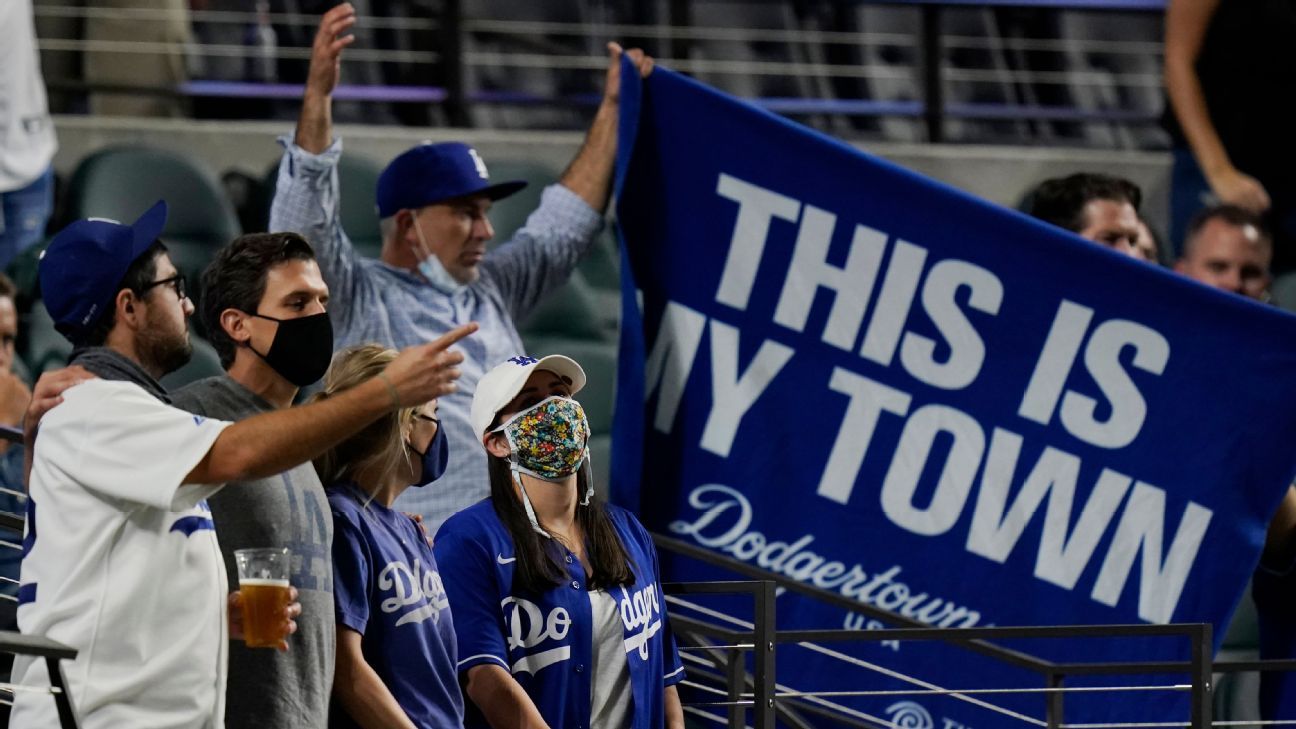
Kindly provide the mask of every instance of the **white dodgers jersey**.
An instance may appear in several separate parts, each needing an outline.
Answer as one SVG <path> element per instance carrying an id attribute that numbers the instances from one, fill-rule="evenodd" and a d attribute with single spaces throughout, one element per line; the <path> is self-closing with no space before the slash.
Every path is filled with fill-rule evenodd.
<path id="1" fill-rule="evenodd" d="M 22 633 L 43 636 L 77 649 L 77 659 L 62 663 L 74 707 L 83 729 L 219 729 L 223 724 L 227 628 L 226 619 L 227 579 L 211 516 L 204 499 L 220 487 L 181 485 L 229 423 L 197 417 L 166 405 L 135 384 L 94 379 L 66 391 L 63 403 L 46 414 L 35 446 L 17 618 Z M 18 693 L 10 722 L 14 729 L 58 726 L 56 708 L 49 695 Z M 49 686 L 44 660 L 19 657 L 14 663 L 14 682 L 36 686 Z"/>

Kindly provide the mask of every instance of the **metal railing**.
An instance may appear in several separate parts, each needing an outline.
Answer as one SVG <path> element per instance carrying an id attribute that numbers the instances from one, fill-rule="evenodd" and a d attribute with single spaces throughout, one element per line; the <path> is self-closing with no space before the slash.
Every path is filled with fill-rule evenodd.
<path id="1" fill-rule="evenodd" d="M 363 90 L 346 86 L 338 98 L 434 106 L 455 126 L 490 125 L 489 109 L 500 105 L 582 110 L 594 106 L 605 61 L 601 40 L 618 38 L 650 48 L 664 65 L 700 77 L 768 109 L 823 126 L 850 130 L 869 120 L 908 120 L 931 143 L 954 139 L 966 124 L 1018 125 L 1025 141 L 1049 136 L 1044 125 L 1073 124 L 1145 129 L 1158 123 L 1160 90 L 1160 38 L 1075 37 L 1027 37 L 998 29 L 994 13 L 1039 9 L 1059 13 L 1084 12 L 1152 16 L 1164 6 L 1162 0 L 861 0 L 834 6 L 841 24 L 798 17 L 788 5 L 786 27 L 726 27 L 699 18 L 696 4 L 677 0 L 665 4 L 658 17 L 639 18 L 591 3 L 579 21 L 471 17 L 460 0 L 445 0 L 433 17 L 365 17 L 358 28 L 367 40 L 347 50 L 347 66 L 371 65 Z M 59 64 L 46 64 L 46 80 L 54 91 L 172 96 L 176 98 L 297 99 L 317 16 L 290 11 L 259 16 L 248 12 L 102 8 L 37 5 L 37 17 L 66 29 L 39 40 L 46 53 L 106 59 L 129 54 L 188 56 L 228 65 L 271 52 L 279 66 L 296 69 L 276 80 L 202 76 L 163 85 L 97 81 L 55 71 Z M 271 49 L 236 42 L 79 38 L 80 27 L 124 16 L 140 24 L 181 19 L 209 27 L 253 27 L 267 21 L 285 37 Z M 876 28 L 850 14 L 873 5 L 895 17 Z M 1127 60 L 1110 68 L 1085 65 L 1093 55 Z M 402 38 L 398 46 L 376 47 L 378 32 Z M 530 82 L 545 74 L 558 80 L 539 88 Z M 954 62 L 959 53 L 983 59 L 978 64 Z"/>
<path id="2" fill-rule="evenodd" d="M 50 685 L 48 689 L 24 686 L 11 683 L 0 683 L 0 703 L 12 706 L 12 697 L 17 692 L 49 693 L 55 702 L 61 729 L 77 729 L 78 725 L 73 704 L 61 666 L 61 661 L 76 659 L 77 651 L 65 645 L 43 637 L 26 635 L 8 631 L 0 631 L 0 652 L 40 657 L 45 659 Z"/>
<path id="3" fill-rule="evenodd" d="M 1263 721 L 1212 721 L 1213 674 L 1249 671 L 1295 671 L 1296 660 L 1212 661 L 1213 635 L 1210 624 L 1038 626 L 939 628 L 747 564 L 675 538 L 653 534 L 658 549 L 719 567 L 749 580 L 744 582 L 693 583 L 669 586 L 666 591 L 676 632 L 713 656 L 709 665 L 686 659 L 689 674 L 723 684 L 723 700 L 689 703 L 690 712 L 702 717 L 707 708 L 726 707 L 730 710 L 723 722 L 733 729 L 747 726 L 740 711 L 759 708 L 754 729 L 773 728 L 771 711 L 787 726 L 803 726 L 807 713 L 843 726 L 875 728 L 896 726 L 891 722 L 842 704 L 839 699 L 890 696 L 944 695 L 1027 725 L 1051 729 L 1092 729 L 1112 727 L 1190 727 L 1278 725 L 1296 726 L 1296 719 Z M 967 689 L 944 687 L 824 646 L 843 641 L 872 642 L 901 641 L 939 641 L 1030 671 L 1039 678 L 1039 686 Z M 1058 662 L 1000 645 L 998 640 L 1131 638 L 1175 638 L 1188 642 L 1189 660 Z M 779 683 L 772 672 L 777 645 L 793 645 L 810 650 L 830 660 L 868 670 L 913 686 L 905 690 L 796 691 Z M 1067 723 L 1065 698 L 1068 694 L 1170 691 L 1189 695 L 1189 718 L 1177 721 L 1095 724 Z M 773 596 L 776 589 L 790 591 L 900 627 L 861 629 L 777 630 Z M 756 603 L 752 622 L 685 600 L 684 595 L 739 593 L 771 596 Z M 1186 674 L 1187 682 L 1155 685 L 1067 686 L 1067 678 L 1128 675 Z M 995 695 L 1040 694 L 1047 696 L 1044 717 L 1031 717 L 993 703 Z M 758 677 L 746 675 L 743 663 L 733 654 L 746 651 L 759 661 L 768 653 L 768 663 Z M 722 641 L 710 646 L 697 635 Z"/>

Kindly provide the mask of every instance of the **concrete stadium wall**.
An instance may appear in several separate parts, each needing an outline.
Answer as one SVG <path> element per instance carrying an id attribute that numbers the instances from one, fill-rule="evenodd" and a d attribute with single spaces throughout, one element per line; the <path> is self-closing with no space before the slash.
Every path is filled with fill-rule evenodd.
<path id="1" fill-rule="evenodd" d="M 1044 178 L 1079 171 L 1100 171 L 1127 177 L 1142 186 L 1145 196 L 1144 214 L 1160 231 L 1166 230 L 1170 168 L 1169 155 L 1157 153 L 1021 147 L 873 144 L 856 146 L 918 172 L 997 203 L 1014 206 L 1024 192 Z M 260 177 L 281 155 L 275 137 L 293 132 L 291 122 L 238 122 L 63 116 L 55 119 L 61 145 L 54 164 L 62 174 L 70 174 L 79 160 L 104 146 L 120 144 L 146 144 L 179 150 L 202 160 L 217 174 L 233 168 Z M 568 132 L 540 132 L 352 126 L 338 126 L 346 152 L 385 161 L 419 141 L 463 140 L 477 146 L 488 163 L 494 159 L 528 160 L 562 170 L 576 151 L 584 135 Z"/>

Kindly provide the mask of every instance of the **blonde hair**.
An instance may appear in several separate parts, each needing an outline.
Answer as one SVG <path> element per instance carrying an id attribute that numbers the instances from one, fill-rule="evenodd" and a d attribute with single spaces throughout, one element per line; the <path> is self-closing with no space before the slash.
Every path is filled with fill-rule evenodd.
<path id="1" fill-rule="evenodd" d="M 404 408 L 383 416 L 349 438 L 315 459 L 314 465 L 321 481 L 326 487 L 344 480 L 355 480 L 358 473 L 369 469 L 376 464 L 381 464 L 379 483 L 370 486 L 380 486 L 400 464 L 400 459 L 411 462 L 405 439 L 414 418 L 414 408 Z M 355 387 L 377 376 L 397 357 L 397 351 L 375 344 L 351 346 L 336 353 L 325 375 L 323 390 L 312 397 L 312 401 L 324 400 Z"/>

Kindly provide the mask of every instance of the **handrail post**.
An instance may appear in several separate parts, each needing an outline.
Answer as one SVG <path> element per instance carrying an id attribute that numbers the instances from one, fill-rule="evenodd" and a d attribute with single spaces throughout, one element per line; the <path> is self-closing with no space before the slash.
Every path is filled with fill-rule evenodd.
<path id="1" fill-rule="evenodd" d="M 61 665 L 61 660 L 53 656 L 46 656 L 47 671 L 51 687 L 54 691 L 54 697 L 61 729 L 79 729 L 71 697 Z"/>
<path id="2" fill-rule="evenodd" d="M 1194 624 L 1190 634 L 1192 645 L 1192 657 L 1191 725 L 1192 729 L 1209 729 L 1212 725 L 1212 649 L 1213 637 L 1211 623 Z"/>
<path id="3" fill-rule="evenodd" d="M 922 55 L 923 59 L 922 69 L 924 96 L 924 115 L 929 143 L 940 143 L 944 141 L 943 124 L 944 115 L 941 30 L 942 6 L 935 4 L 923 4 L 921 8 Z"/>
<path id="4" fill-rule="evenodd" d="M 463 48 L 464 44 L 461 5 L 460 0 L 444 0 L 440 28 L 440 41 L 441 65 L 444 87 L 446 91 L 445 108 L 448 120 L 451 126 L 460 127 L 470 126 L 470 118 L 468 114 L 464 87 Z"/>
<path id="5" fill-rule="evenodd" d="M 775 700 L 776 684 L 775 661 L 775 644 L 776 618 L 775 605 L 776 595 L 774 582 L 766 580 L 760 582 L 755 595 L 754 659 L 755 666 L 754 687 L 754 724 L 756 729 L 775 729 Z"/>
<path id="6" fill-rule="evenodd" d="M 1046 705 L 1046 717 L 1047 729 L 1060 729 L 1064 720 L 1064 694 L 1060 692 L 1050 692 L 1047 698 Z M 1051 672 L 1046 677 L 1046 687 L 1051 688 L 1061 688 L 1065 678 L 1063 674 Z"/>

